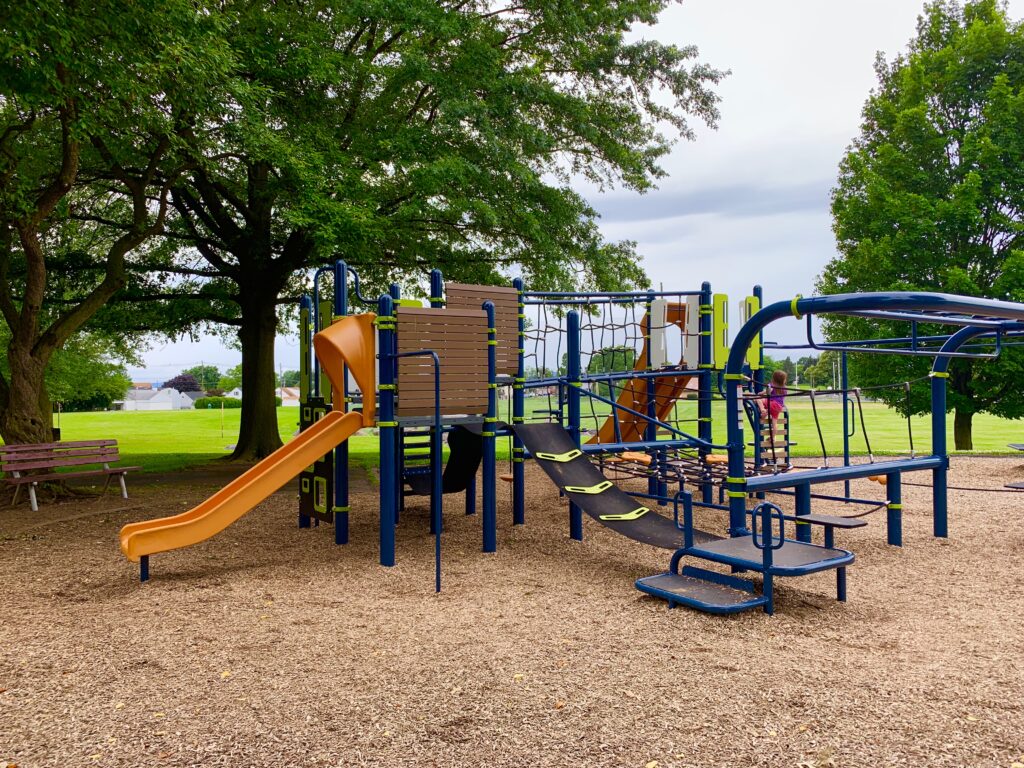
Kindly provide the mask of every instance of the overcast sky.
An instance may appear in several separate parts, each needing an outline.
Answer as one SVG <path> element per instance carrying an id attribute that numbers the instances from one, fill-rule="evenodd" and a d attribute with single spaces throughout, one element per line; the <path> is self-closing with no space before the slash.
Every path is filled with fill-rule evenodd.
<path id="1" fill-rule="evenodd" d="M 602 215 L 602 228 L 609 239 L 635 239 L 653 284 L 685 290 L 709 279 L 714 289 L 738 298 L 749 293 L 754 281 L 764 285 L 766 301 L 811 294 L 815 277 L 835 252 L 829 210 L 829 195 L 843 151 L 858 131 L 861 107 L 875 82 L 872 63 L 878 50 L 891 59 L 913 37 L 922 0 L 686 0 L 663 13 L 660 23 L 645 34 L 662 41 L 699 46 L 701 60 L 732 73 L 719 87 L 721 118 L 717 131 L 698 127 L 696 141 L 679 143 L 664 164 L 669 175 L 656 190 L 642 196 L 614 191 L 591 198 Z M 188 341 L 156 346 L 145 355 L 145 368 L 130 371 L 135 379 L 162 380 L 199 361 L 225 368 L 240 363 L 240 354 L 211 337 L 194 344 Z M 279 368 L 291 369 L 297 366 L 297 339 L 279 338 L 276 351 Z M 776 339 L 791 340 L 800 329 L 774 325 Z M 1013 18 L 1024 16 L 1024 0 L 1011 0 L 1008 7 Z"/>

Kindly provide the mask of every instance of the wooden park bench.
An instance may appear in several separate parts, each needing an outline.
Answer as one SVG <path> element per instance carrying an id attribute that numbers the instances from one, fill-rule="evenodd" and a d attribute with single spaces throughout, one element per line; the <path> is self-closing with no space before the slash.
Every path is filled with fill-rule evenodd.
<path id="1" fill-rule="evenodd" d="M 40 482 L 55 482 L 69 479 L 93 476 L 105 476 L 104 494 L 114 476 L 118 478 L 123 498 L 128 498 L 125 480 L 126 473 L 140 467 L 110 467 L 111 464 L 120 460 L 116 439 L 97 440 L 39 444 L 17 444 L 0 446 L 0 469 L 5 474 L 4 483 L 16 486 L 12 505 L 16 503 L 22 487 L 27 485 L 32 512 L 38 510 L 36 488 Z M 58 471 L 66 468 L 78 468 L 71 471 Z"/>

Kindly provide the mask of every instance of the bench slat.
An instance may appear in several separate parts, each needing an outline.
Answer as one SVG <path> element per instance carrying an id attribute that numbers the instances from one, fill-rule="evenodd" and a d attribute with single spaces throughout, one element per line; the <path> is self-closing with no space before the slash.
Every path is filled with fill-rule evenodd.
<path id="1" fill-rule="evenodd" d="M 52 443 L 30 444 L 20 444 L 0 445 L 0 453 L 4 453 L 8 452 L 12 453 L 28 451 L 35 451 L 43 449 L 53 449 L 116 445 L 116 439 L 101 439 L 99 440 L 75 441 Z"/>
<path id="2" fill-rule="evenodd" d="M 131 466 L 127 467 L 116 467 L 108 469 L 99 468 L 92 470 L 84 470 L 72 472 L 63 472 L 40 475 L 4 478 L 5 483 L 11 485 L 18 485 L 35 482 L 61 481 L 81 477 L 103 475 L 118 475 L 125 474 L 129 471 L 140 470 L 142 467 Z"/>
<path id="3" fill-rule="evenodd" d="M 33 452 L 28 451 L 5 455 L 0 454 L 0 462 L 7 463 L 12 463 L 36 460 L 60 460 L 64 457 L 87 456 L 105 456 L 118 453 L 117 445 L 94 448 L 75 448 L 64 451 L 45 450 Z"/>
<path id="4" fill-rule="evenodd" d="M 50 469 L 68 466 L 76 466 L 107 463 L 119 461 L 119 456 L 117 452 L 103 455 L 79 456 L 46 460 L 34 460 L 23 462 L 18 461 L 14 462 L 3 461 L 0 467 L 5 472 L 17 471 L 21 472 L 39 469 Z"/>

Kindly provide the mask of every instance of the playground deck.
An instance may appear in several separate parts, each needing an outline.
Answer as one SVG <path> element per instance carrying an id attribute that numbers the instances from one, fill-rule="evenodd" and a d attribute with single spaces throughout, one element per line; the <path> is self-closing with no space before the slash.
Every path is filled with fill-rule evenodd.
<path id="1" fill-rule="evenodd" d="M 0 766 L 192 766 L 196 765 L 589 766 L 836 765 L 1008 766 L 1024 759 L 1024 661 L 1019 653 L 1024 615 L 1024 576 L 1018 566 L 1024 539 L 1018 495 L 950 492 L 952 539 L 932 539 L 929 488 L 904 487 L 904 549 L 886 546 L 883 511 L 866 528 L 837 532 L 837 545 L 857 552 L 849 574 L 850 603 L 835 603 L 832 572 L 776 584 L 777 615 L 753 612 L 725 618 L 674 609 L 631 588 L 635 579 L 664 569 L 666 552 L 625 539 L 587 518 L 583 544 L 567 538 L 565 504 L 537 465 L 527 465 L 527 527 L 511 530 L 508 487 L 498 487 L 498 553 L 480 553 L 479 521 L 464 519 L 456 502 L 446 512 L 444 592 L 435 596 L 426 498 L 410 499 L 398 535 L 398 567 L 377 567 L 377 515 L 352 513 L 350 545 L 335 548 L 331 528 L 297 530 L 293 484 L 215 538 L 161 558 L 160 578 L 141 586 L 113 544 L 122 523 L 186 510 L 224 484 L 221 477 L 182 475 L 177 486 L 137 478 L 127 503 L 115 498 L 45 504 L 43 514 L 0 508 L 0 630 Z M 1024 475 L 1018 459 L 954 458 L 950 484 L 997 488 Z M 361 477 L 353 492 L 354 509 L 376 509 L 373 482 Z M 879 495 L 877 484 L 855 479 L 854 495 Z M 697 525 L 711 530 L 715 519 L 698 510 Z"/>

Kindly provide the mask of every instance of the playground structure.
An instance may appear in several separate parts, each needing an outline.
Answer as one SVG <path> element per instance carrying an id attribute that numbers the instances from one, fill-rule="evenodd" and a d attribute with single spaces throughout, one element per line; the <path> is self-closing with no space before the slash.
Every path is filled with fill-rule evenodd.
<path id="1" fill-rule="evenodd" d="M 447 283 L 433 270 L 427 303 L 402 298 L 398 285 L 374 301 L 362 296 L 357 273 L 342 262 L 315 273 L 313 297 L 303 299 L 300 314 L 301 435 L 196 508 L 178 516 L 129 525 L 121 531 L 121 549 L 148 579 L 149 556 L 210 538 L 294 477 L 300 477 L 299 526 L 333 523 L 336 544 L 349 540 L 348 438 L 363 428 L 376 428 L 380 447 L 380 564 L 396 563 L 395 531 L 408 495 L 430 495 L 430 528 L 435 537 L 435 589 L 440 590 L 444 495 L 464 492 L 466 514 L 476 514 L 476 481 L 480 474 L 482 550 L 497 550 L 497 439 L 511 441 L 512 525 L 526 524 L 524 462 L 532 458 L 568 500 L 569 537 L 583 540 L 583 513 L 622 536 L 672 551 L 668 571 L 637 580 L 636 588 L 669 601 L 718 614 L 758 607 L 772 613 L 774 578 L 834 570 L 838 600 L 846 598 L 846 569 L 855 555 L 835 546 L 835 530 L 866 525 L 863 517 L 814 514 L 814 499 L 886 509 L 887 542 L 902 546 L 901 477 L 906 472 L 929 471 L 933 482 L 933 534 L 948 536 L 945 382 L 951 358 L 994 356 L 1007 336 L 1024 331 L 1024 304 L 927 293 L 855 294 L 794 299 L 765 306 L 758 287 L 741 302 L 742 326 L 729 344 L 728 299 L 705 284 L 693 291 L 569 292 L 528 291 L 519 279 L 504 287 Z M 808 347 L 839 351 L 843 362 L 843 465 L 797 468 L 791 461 L 788 413 L 775 422 L 761 417 L 755 401 L 764 398 L 763 332 L 770 323 L 787 316 L 807 319 Z M 846 354 L 920 354 L 931 357 L 932 443 L 930 454 L 857 465 L 850 462 L 849 404 L 861 393 L 846 386 Z M 826 344 L 813 340 L 813 316 L 846 314 L 910 324 L 905 337 Z M 851 497 L 849 480 L 864 477 L 884 478 L 884 500 Z M 727 442 L 713 442 L 713 402 L 725 402 Z M 710 510 L 722 519 L 714 532 L 694 529 L 694 508 Z M 622 489 L 609 477 L 647 480 L 645 490 Z M 845 482 L 842 495 L 813 492 L 813 485 Z M 795 514 L 785 514 L 768 496 L 792 497 Z M 812 543 L 811 525 L 824 529 L 823 544 Z M 321 286 L 330 279 L 333 296 L 324 299 Z M 443 462 L 443 435 L 448 437 L 449 461 Z M 956 332 L 918 332 L 946 326 Z M 708 567 L 729 565 L 729 574 Z"/>

